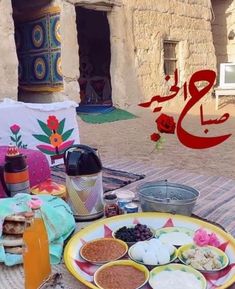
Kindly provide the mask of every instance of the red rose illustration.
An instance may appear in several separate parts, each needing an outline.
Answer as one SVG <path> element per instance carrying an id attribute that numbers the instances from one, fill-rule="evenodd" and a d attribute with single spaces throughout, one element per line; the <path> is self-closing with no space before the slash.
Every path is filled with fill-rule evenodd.
<path id="1" fill-rule="evenodd" d="M 17 134 L 20 130 L 20 126 L 16 124 L 15 124 L 11 126 L 10 125 L 10 129 L 13 134 Z"/>
<path id="2" fill-rule="evenodd" d="M 160 131 L 158 132 L 165 133 L 174 134 L 175 132 L 176 122 L 175 124 L 174 118 L 165 114 L 161 114 L 156 120 L 158 130 Z"/>
<path id="3" fill-rule="evenodd" d="M 159 139 L 162 137 L 157 133 L 153 133 L 150 137 L 152 141 L 156 142 L 160 140 Z"/>
<path id="4" fill-rule="evenodd" d="M 59 126 L 59 122 L 57 118 L 54 116 L 49 116 L 47 120 L 47 125 L 49 129 L 53 130 L 57 130 Z"/>

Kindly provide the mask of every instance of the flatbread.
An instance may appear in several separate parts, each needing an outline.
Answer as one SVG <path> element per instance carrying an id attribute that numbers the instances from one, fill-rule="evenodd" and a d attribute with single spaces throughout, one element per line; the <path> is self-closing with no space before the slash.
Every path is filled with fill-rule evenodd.
<path id="1" fill-rule="evenodd" d="M 25 222 L 26 219 L 23 211 L 22 213 L 10 215 L 6 217 L 5 216 L 5 221 L 10 221 L 21 222 Z"/>
<path id="2" fill-rule="evenodd" d="M 6 234 L 14 235 L 23 234 L 25 228 L 25 224 L 26 220 L 33 218 L 34 214 L 33 212 L 22 212 L 22 213 L 10 215 L 8 216 L 4 219 L 3 228 L 3 233 Z"/>
<path id="3" fill-rule="evenodd" d="M 16 235 L 23 234 L 25 226 L 25 222 L 8 221 L 5 221 L 3 224 L 3 229 L 2 229 L 4 234 Z"/>
<path id="4" fill-rule="evenodd" d="M 4 247 L 11 247 L 22 246 L 23 244 L 23 239 L 22 235 L 17 236 L 13 235 L 5 235 L 3 234 L 1 239 L 0 242 Z"/>
<path id="5" fill-rule="evenodd" d="M 20 247 L 4 247 L 6 253 L 17 254 L 23 254 L 23 248 L 19 246 Z"/>

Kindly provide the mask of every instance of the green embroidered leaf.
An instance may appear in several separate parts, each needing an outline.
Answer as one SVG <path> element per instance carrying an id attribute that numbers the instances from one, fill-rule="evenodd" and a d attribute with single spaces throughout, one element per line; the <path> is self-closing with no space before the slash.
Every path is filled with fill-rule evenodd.
<path id="1" fill-rule="evenodd" d="M 41 135 L 33 134 L 32 136 L 36 138 L 38 140 L 42 142 L 50 144 L 50 140 L 49 137 L 45 136 L 46 135 Z"/>
<path id="2" fill-rule="evenodd" d="M 158 150 L 162 149 L 162 145 L 160 141 L 159 140 L 156 144 L 156 150 Z"/>
<path id="3" fill-rule="evenodd" d="M 15 138 L 11 136 L 12 137 L 10 137 L 13 142 L 16 142 Z"/>
<path id="4" fill-rule="evenodd" d="M 48 155 L 52 155 L 51 156 L 56 154 L 53 152 L 40 147 L 38 147 L 39 150 L 44 153 Z"/>
<path id="5" fill-rule="evenodd" d="M 161 143 L 165 143 L 166 141 L 166 139 L 162 137 L 161 137 L 160 141 Z"/>
<path id="6" fill-rule="evenodd" d="M 44 134 L 45 132 L 47 136 L 51 136 L 52 132 L 47 126 L 46 124 L 41 121 L 37 119 L 38 122 L 41 128 L 44 132 Z"/>
<path id="7" fill-rule="evenodd" d="M 21 147 L 24 148 L 26 149 L 27 148 L 27 144 L 25 144 Z"/>
<path id="8" fill-rule="evenodd" d="M 17 141 L 18 143 L 21 138 L 21 136 L 20 134 L 17 138 Z"/>
<path id="9" fill-rule="evenodd" d="M 74 129 L 69 129 L 71 130 L 66 131 L 62 136 L 63 141 L 66 141 L 71 135 Z"/>
<path id="10" fill-rule="evenodd" d="M 62 134 L 64 129 L 65 119 L 65 118 L 59 122 L 59 126 L 57 132 L 58 134 Z"/>
<path id="11" fill-rule="evenodd" d="M 20 148 L 22 148 L 22 141 L 20 141 L 17 146 Z"/>

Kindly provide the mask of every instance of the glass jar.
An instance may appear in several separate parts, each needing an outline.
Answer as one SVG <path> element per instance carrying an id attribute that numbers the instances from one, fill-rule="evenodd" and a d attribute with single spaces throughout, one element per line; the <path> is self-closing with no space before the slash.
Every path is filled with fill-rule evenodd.
<path id="1" fill-rule="evenodd" d="M 104 197 L 104 214 L 106 218 L 114 216 L 119 215 L 119 212 L 118 199 L 116 194 L 106 194 Z"/>

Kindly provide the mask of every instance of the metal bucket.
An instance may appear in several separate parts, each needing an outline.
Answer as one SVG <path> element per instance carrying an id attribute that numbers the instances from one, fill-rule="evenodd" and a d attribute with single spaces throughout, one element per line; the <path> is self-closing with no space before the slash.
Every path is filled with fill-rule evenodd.
<path id="1" fill-rule="evenodd" d="M 137 193 L 138 193 L 141 206 L 143 212 L 152 212 L 154 211 L 171 213 L 176 214 L 180 214 L 189 216 L 191 215 L 196 202 L 200 194 L 197 190 L 191 187 L 184 185 L 175 183 L 171 183 L 167 181 L 155 181 L 153 182 L 148 182 L 139 186 L 137 189 Z"/>

